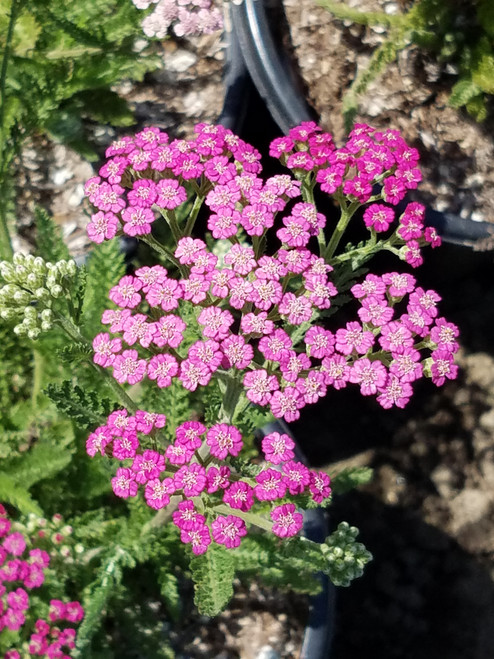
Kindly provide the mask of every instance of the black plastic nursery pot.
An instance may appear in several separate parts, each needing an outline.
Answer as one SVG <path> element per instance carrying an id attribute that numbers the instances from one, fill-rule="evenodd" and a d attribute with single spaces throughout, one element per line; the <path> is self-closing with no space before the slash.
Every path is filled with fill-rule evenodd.
<path id="1" fill-rule="evenodd" d="M 293 68 L 292 62 L 274 37 L 272 28 L 264 0 L 244 0 L 239 4 L 231 4 L 231 29 L 226 81 L 228 90 L 229 76 L 235 71 L 239 72 L 243 64 L 238 60 L 242 59 L 254 86 L 263 100 L 271 115 L 281 131 L 285 134 L 294 126 L 304 121 L 317 120 L 315 112 L 304 97 L 301 84 Z M 427 207 L 425 220 L 427 225 L 435 228 L 444 241 L 449 243 L 475 247 L 484 242 L 483 249 L 494 249 L 494 226 L 490 223 L 463 218 L 457 215 Z M 274 0 L 279 11 L 283 11 L 280 0 Z M 269 6 L 273 7 L 272 0 Z"/>

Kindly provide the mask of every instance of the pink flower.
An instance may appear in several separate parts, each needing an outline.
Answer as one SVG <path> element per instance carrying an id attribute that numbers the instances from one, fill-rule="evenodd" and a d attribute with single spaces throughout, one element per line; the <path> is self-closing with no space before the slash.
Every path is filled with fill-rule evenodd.
<path id="1" fill-rule="evenodd" d="M 336 389 L 344 388 L 349 380 L 350 368 L 345 357 L 336 354 L 331 356 L 323 358 L 321 372 L 323 373 L 325 385 L 331 385 Z"/>
<path id="2" fill-rule="evenodd" d="M 349 378 L 350 382 L 360 384 L 360 393 L 365 396 L 375 394 L 377 390 L 384 386 L 387 378 L 387 372 L 385 366 L 379 361 L 371 361 L 366 358 L 355 360 L 351 369 Z"/>
<path id="3" fill-rule="evenodd" d="M 414 277 L 407 273 L 400 273 L 395 272 L 391 273 L 386 273 L 382 275 L 382 281 L 388 286 L 388 292 L 391 297 L 399 298 L 403 297 L 406 293 L 410 293 L 414 290 L 416 281 Z"/>
<path id="4" fill-rule="evenodd" d="M 211 529 L 214 541 L 219 544 L 221 544 L 228 548 L 234 548 L 240 546 L 241 538 L 247 534 L 247 529 L 244 521 L 239 517 L 232 515 L 228 515 L 227 517 L 219 516 L 211 523 Z"/>
<path id="5" fill-rule="evenodd" d="M 413 393 L 411 385 L 407 382 L 400 380 L 395 375 L 389 375 L 385 386 L 380 389 L 380 394 L 376 399 L 383 408 L 388 409 L 395 405 L 400 408 L 404 408 Z"/>
<path id="6" fill-rule="evenodd" d="M 220 344 L 213 340 L 209 340 L 205 341 L 198 341 L 191 345 L 188 352 L 188 360 L 196 364 L 202 364 L 212 373 L 218 369 L 223 359 L 223 355 L 220 349 Z"/>
<path id="7" fill-rule="evenodd" d="M 154 214 L 150 208 L 148 208 L 137 206 L 129 206 L 122 211 L 122 219 L 124 223 L 123 228 L 124 233 L 131 236 L 139 236 L 151 233 L 151 225 L 156 219 Z"/>
<path id="8" fill-rule="evenodd" d="M 185 543 L 191 543 L 193 552 L 196 556 L 205 553 L 211 541 L 210 532 L 208 526 L 202 526 L 189 531 L 187 530 L 181 530 L 181 541 Z"/>
<path id="9" fill-rule="evenodd" d="M 120 352 L 122 345 L 120 338 L 111 339 L 110 335 L 106 333 L 100 333 L 93 339 L 93 349 L 94 351 L 93 362 L 103 367 L 111 366 L 115 358 L 115 354 Z"/>
<path id="10" fill-rule="evenodd" d="M 224 258 L 224 263 L 231 265 L 233 270 L 238 274 L 242 275 L 246 275 L 257 266 L 254 256 L 254 251 L 251 247 L 243 246 L 239 244 L 234 244 Z"/>
<path id="11" fill-rule="evenodd" d="M 268 335 L 274 332 L 274 324 L 271 320 L 267 320 L 268 313 L 262 312 L 258 314 L 248 313 L 241 318 L 241 330 L 246 334 L 263 334 Z"/>
<path id="12" fill-rule="evenodd" d="M 201 362 L 189 359 L 186 359 L 181 362 L 180 368 L 179 379 L 184 387 L 185 388 L 191 391 L 195 391 L 198 385 L 205 386 L 210 381 L 212 373 L 208 367 Z"/>
<path id="13" fill-rule="evenodd" d="M 179 184 L 177 179 L 162 179 L 157 183 L 156 190 L 157 194 L 156 205 L 161 208 L 170 209 L 168 210 L 174 209 L 181 205 L 187 198 L 187 194 L 185 188 Z"/>
<path id="14" fill-rule="evenodd" d="M 282 418 L 289 423 L 297 420 L 300 416 L 300 410 L 305 404 L 304 400 L 300 392 L 295 387 L 289 387 L 281 391 L 275 391 L 270 400 L 270 407 L 271 411 L 276 418 Z"/>
<path id="15" fill-rule="evenodd" d="M 437 318 L 434 325 L 431 330 L 430 335 L 432 341 L 437 344 L 438 349 L 453 353 L 458 351 L 459 345 L 455 339 L 458 337 L 459 333 L 457 326 L 452 323 L 447 322 L 445 318 Z"/>
<path id="16" fill-rule="evenodd" d="M 164 427 L 166 423 L 166 415 L 141 410 L 137 410 L 135 414 L 136 426 L 137 431 L 147 435 L 155 428 L 159 429 Z"/>
<path id="17" fill-rule="evenodd" d="M 170 501 L 170 494 L 173 494 L 175 490 L 175 485 L 173 479 L 169 478 L 165 478 L 162 482 L 159 478 L 155 478 L 148 481 L 146 484 L 144 495 L 147 505 L 156 510 L 158 510 L 168 505 Z"/>
<path id="18" fill-rule="evenodd" d="M 23 535 L 19 532 L 15 532 L 6 536 L 2 544 L 3 548 L 10 554 L 14 556 L 21 556 L 25 550 L 26 546 L 26 542 Z"/>
<path id="19" fill-rule="evenodd" d="M 169 279 L 165 277 L 150 285 L 146 293 L 146 299 L 151 307 L 161 307 L 162 310 L 166 311 L 170 311 L 178 307 L 178 303 L 182 296 L 182 288 L 180 282 L 173 279 Z"/>
<path id="20" fill-rule="evenodd" d="M 262 236 L 265 230 L 273 226 L 274 221 L 274 217 L 273 213 L 269 211 L 266 205 L 262 204 L 251 204 L 253 205 L 248 205 L 243 208 L 240 217 L 240 223 L 243 227 L 248 235 L 253 236 Z"/>
<path id="21" fill-rule="evenodd" d="M 87 225 L 86 229 L 89 239 L 94 242 L 99 244 L 106 240 L 112 239 L 117 233 L 119 226 L 118 218 L 114 213 L 99 211 L 91 216 L 91 220 Z"/>
<path id="22" fill-rule="evenodd" d="M 132 385 L 142 380 L 146 372 L 147 365 L 145 359 L 138 359 L 138 354 L 136 350 L 125 350 L 122 354 L 117 356 L 112 364 L 113 368 L 113 376 L 120 384 L 127 382 Z"/>
<path id="23" fill-rule="evenodd" d="M 168 446 L 165 451 L 165 456 L 170 463 L 174 465 L 181 465 L 188 464 L 192 458 L 196 450 L 189 445 L 178 441 Z"/>
<path id="24" fill-rule="evenodd" d="M 123 324 L 123 328 L 124 332 L 123 337 L 124 341 L 130 346 L 134 345 L 138 341 L 141 346 L 147 348 L 153 341 L 155 330 L 155 325 L 147 322 L 148 318 L 145 314 L 135 314 L 134 316 L 130 316 Z"/>
<path id="25" fill-rule="evenodd" d="M 189 300 L 194 304 L 198 304 L 206 299 L 210 285 L 210 281 L 204 275 L 192 273 L 189 279 L 185 279 L 181 280 L 181 285 L 183 292 L 183 297 L 185 300 Z"/>
<path id="26" fill-rule="evenodd" d="M 206 486 L 206 471 L 200 464 L 195 463 L 188 466 L 186 465 L 182 466 L 176 473 L 174 477 L 174 483 L 177 490 L 183 490 L 183 494 L 187 497 L 192 497 L 199 496 Z"/>
<path id="27" fill-rule="evenodd" d="M 368 296 L 361 301 L 362 306 L 357 312 L 359 317 L 362 322 L 371 324 L 376 327 L 380 327 L 391 321 L 394 314 L 393 308 L 388 305 L 385 299 L 375 296 Z"/>
<path id="28" fill-rule="evenodd" d="M 130 276 L 123 276 L 120 280 L 117 286 L 113 287 L 109 292 L 109 299 L 122 308 L 128 308 L 130 309 L 138 306 L 141 301 L 141 297 L 138 291 L 142 288 L 142 282 L 137 278 Z"/>
<path id="29" fill-rule="evenodd" d="M 389 367 L 389 371 L 403 382 L 412 382 L 420 378 L 423 373 L 423 367 L 420 361 L 420 352 L 410 347 L 406 347 L 400 354 L 393 353 L 393 359 Z"/>
<path id="30" fill-rule="evenodd" d="M 230 483 L 229 479 L 231 474 L 229 467 L 225 466 L 217 467 L 213 466 L 208 469 L 206 473 L 207 483 L 207 493 L 213 493 L 220 489 L 226 489 Z"/>
<path id="31" fill-rule="evenodd" d="M 239 212 L 229 207 L 224 208 L 219 208 L 216 213 L 209 216 L 207 225 L 212 234 L 215 239 L 227 239 L 237 234 L 239 221 L 241 217 Z"/>
<path id="32" fill-rule="evenodd" d="M 310 481 L 309 488 L 312 494 L 313 500 L 317 503 L 321 503 L 325 499 L 329 497 L 331 493 L 330 482 L 330 476 L 324 472 L 318 471 L 310 471 Z"/>
<path id="33" fill-rule="evenodd" d="M 68 601 L 65 606 L 65 620 L 72 623 L 79 623 L 84 617 L 84 610 L 80 603 L 76 601 Z"/>
<path id="34" fill-rule="evenodd" d="M 447 379 L 456 379 L 458 372 L 458 366 L 454 364 L 453 356 L 450 351 L 437 349 L 433 351 L 431 355 L 432 362 L 431 366 L 432 382 L 438 386 L 443 385 Z"/>
<path id="35" fill-rule="evenodd" d="M 241 510 L 246 513 L 254 504 L 253 493 L 253 487 L 242 481 L 236 481 L 230 485 L 225 491 L 223 497 L 223 501 L 228 504 L 232 508 Z"/>
<path id="36" fill-rule="evenodd" d="M 364 354 L 371 348 L 374 343 L 374 335 L 369 331 L 364 331 L 362 325 L 355 321 L 353 321 L 346 324 L 346 328 L 337 330 L 336 335 L 336 349 L 344 355 L 350 355 L 354 350 L 359 354 Z"/>
<path id="37" fill-rule="evenodd" d="M 272 530 L 275 535 L 282 538 L 290 537 L 295 535 L 302 529 L 303 523 L 303 515 L 297 512 L 294 504 L 289 503 L 287 504 L 283 504 L 274 508 L 271 513 L 271 518 L 273 521 L 273 525 Z"/>
<path id="38" fill-rule="evenodd" d="M 200 436 L 206 432 L 206 428 L 202 423 L 195 421 L 187 421 L 176 428 L 176 435 L 177 441 L 194 449 L 194 450 L 200 447 L 202 443 Z"/>
<path id="39" fill-rule="evenodd" d="M 170 386 L 173 377 L 177 374 L 179 369 L 177 361 L 172 355 L 164 354 L 160 354 L 152 357 L 147 366 L 147 374 L 149 379 L 156 380 L 159 388 L 164 388 Z"/>
<path id="40" fill-rule="evenodd" d="M 128 468 L 118 468 L 115 476 L 111 481 L 113 490 L 116 496 L 123 498 L 127 498 L 136 496 L 138 488 L 138 485 L 135 479 L 135 474 Z"/>
<path id="41" fill-rule="evenodd" d="M 243 384 L 246 389 L 246 397 L 252 402 L 263 406 L 268 404 L 272 397 L 273 392 L 279 389 L 279 383 L 275 375 L 269 375 L 267 371 L 262 369 L 247 372 L 243 379 Z"/>
<path id="42" fill-rule="evenodd" d="M 234 367 L 240 370 L 247 368 L 251 362 L 254 356 L 254 351 L 251 345 L 247 344 L 243 336 L 232 334 L 221 343 L 221 349 L 225 357 L 222 362 L 223 367 L 228 369 Z"/>
<path id="43" fill-rule="evenodd" d="M 334 353 L 335 336 L 330 331 L 318 326 L 312 326 L 306 333 L 304 341 L 307 347 L 307 352 L 309 356 L 319 359 L 329 356 Z"/>
<path id="44" fill-rule="evenodd" d="M 269 335 L 262 338 L 259 342 L 259 349 L 267 360 L 279 361 L 285 352 L 289 350 L 292 346 L 292 342 L 288 334 L 283 329 L 277 329 Z"/>
<path id="45" fill-rule="evenodd" d="M 183 501 L 178 504 L 178 510 L 172 514 L 173 523 L 181 530 L 190 530 L 199 528 L 205 525 L 206 520 L 204 516 L 197 512 L 192 501 Z"/>
<path id="46" fill-rule="evenodd" d="M 383 232 L 388 230 L 390 225 L 394 220 L 395 215 L 393 209 L 382 204 L 370 204 L 365 211 L 363 215 L 364 224 L 368 228 L 372 228 L 377 232 Z"/>
<path id="47" fill-rule="evenodd" d="M 132 185 L 132 190 L 127 194 L 127 198 L 131 206 L 141 206 L 144 208 L 151 208 L 155 201 L 158 194 L 155 182 L 145 178 L 136 180 Z"/>
<path id="48" fill-rule="evenodd" d="M 413 346 L 414 341 L 410 330 L 405 325 L 398 321 L 393 321 L 381 327 L 381 335 L 378 340 L 381 346 L 386 350 L 388 350 L 393 353 L 403 352 L 405 348 Z"/>
<path id="49" fill-rule="evenodd" d="M 176 250 L 175 251 L 175 257 L 179 259 L 180 263 L 187 265 L 193 265 L 198 254 L 206 250 L 206 245 L 202 240 L 189 237 L 183 237 L 178 241 Z"/>
<path id="50" fill-rule="evenodd" d="M 144 484 L 151 480 L 158 478 L 161 472 L 165 470 L 165 456 L 153 450 L 145 450 L 142 455 L 137 455 L 134 460 L 131 466 L 132 471 L 135 475 L 135 479 L 137 483 Z"/>
<path id="51" fill-rule="evenodd" d="M 26 591 L 22 588 L 18 588 L 8 593 L 6 599 L 8 607 L 20 611 L 26 611 L 29 607 L 29 597 Z"/>
<path id="52" fill-rule="evenodd" d="M 318 399 L 323 397 L 326 395 L 327 389 L 325 379 L 325 375 L 321 372 L 312 370 L 307 375 L 307 377 L 297 379 L 295 385 L 298 391 L 301 393 L 306 404 L 312 404 L 316 403 Z"/>
<path id="53" fill-rule="evenodd" d="M 354 285 L 351 289 L 352 294 L 358 299 L 367 296 L 384 296 L 386 292 L 386 287 L 382 278 L 375 275 L 368 274 L 362 283 Z"/>
<path id="54" fill-rule="evenodd" d="M 163 347 L 167 345 L 173 348 L 177 348 L 183 340 L 183 333 L 186 328 L 186 324 L 179 316 L 171 314 L 160 317 L 159 321 L 153 324 L 153 343 L 159 347 Z"/>
<path id="55" fill-rule="evenodd" d="M 262 441 L 262 450 L 267 461 L 277 465 L 290 459 L 294 458 L 294 453 L 292 449 L 294 448 L 295 444 L 288 434 L 281 434 L 276 431 L 265 436 Z"/>
<path id="56" fill-rule="evenodd" d="M 209 338 L 216 339 L 220 341 L 228 336 L 230 327 L 234 321 L 232 314 L 226 310 L 222 310 L 218 307 L 214 306 L 210 306 L 203 310 L 198 317 L 198 323 L 204 326 L 202 331 L 203 335 Z"/>
<path id="57" fill-rule="evenodd" d="M 167 270 L 163 267 L 158 265 L 153 267 L 144 266 L 135 271 L 135 275 L 142 283 L 142 292 L 147 293 L 152 285 L 156 283 L 161 283 L 166 281 Z"/>
<path id="58" fill-rule="evenodd" d="M 407 263 L 414 267 L 419 267 L 423 262 L 423 258 L 421 254 L 420 247 L 419 243 L 415 240 L 409 240 L 406 244 L 401 250 Z"/>
<path id="59" fill-rule="evenodd" d="M 26 619 L 25 615 L 19 610 L 10 608 L 6 610 L 1 619 L 3 623 L 8 629 L 12 631 L 16 631 L 20 629 L 24 624 Z"/>
<path id="60" fill-rule="evenodd" d="M 280 241 L 287 246 L 296 248 L 305 247 L 308 243 L 310 238 L 309 227 L 309 223 L 300 217 L 287 216 L 283 220 L 284 227 L 278 230 L 276 234 Z"/>
<path id="61" fill-rule="evenodd" d="M 123 460 L 136 457 L 136 452 L 140 445 L 138 440 L 137 435 L 130 435 L 130 434 L 123 437 L 115 437 L 113 444 L 113 457 L 119 460 Z"/>
<path id="62" fill-rule="evenodd" d="M 281 284 L 276 281 L 267 279 L 254 279 L 252 286 L 252 300 L 256 307 L 265 311 L 269 310 L 271 306 L 278 304 L 281 300 L 283 295 L 283 290 Z"/>
<path id="63" fill-rule="evenodd" d="M 308 468 L 301 463 L 292 460 L 283 464 L 282 469 L 283 475 L 283 479 L 291 495 L 301 494 L 309 483 L 310 481 L 310 472 Z"/>
<path id="64" fill-rule="evenodd" d="M 429 290 L 425 291 L 421 288 L 417 288 L 409 297 L 409 304 L 407 310 L 412 309 L 417 306 L 433 319 L 438 315 L 437 304 L 442 298 L 433 290 Z"/>
<path id="65" fill-rule="evenodd" d="M 255 477 L 256 485 L 254 488 L 254 493 L 259 501 L 270 501 L 275 500 L 284 496 L 286 491 L 286 485 L 280 472 L 271 468 L 265 468 Z"/>
<path id="66" fill-rule="evenodd" d="M 206 442 L 210 448 L 211 455 L 223 460 L 229 455 L 237 456 L 242 449 L 243 445 L 241 434 L 235 426 L 224 424 L 216 424 L 209 429 L 206 436 Z"/>
<path id="67" fill-rule="evenodd" d="M 280 368 L 284 379 L 289 382 L 295 382 L 297 379 L 300 372 L 309 369 L 311 365 L 310 359 L 303 353 L 297 353 L 292 350 L 285 352 L 280 359 Z"/>

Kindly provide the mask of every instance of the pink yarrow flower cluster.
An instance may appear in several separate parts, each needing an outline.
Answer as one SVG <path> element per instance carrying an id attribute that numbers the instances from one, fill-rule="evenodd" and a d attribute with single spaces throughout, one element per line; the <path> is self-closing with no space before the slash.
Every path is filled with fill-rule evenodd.
<path id="1" fill-rule="evenodd" d="M 284 538 L 294 535 L 302 529 L 302 516 L 286 497 L 305 493 L 318 503 L 329 498 L 331 491 L 329 478 L 325 473 L 312 471 L 294 459 L 294 442 L 287 434 L 271 433 L 264 438 L 262 447 L 267 463 L 255 477 L 254 481 L 242 478 L 233 467 L 223 463 L 239 456 L 244 445 L 240 431 L 234 426 L 223 423 L 217 423 L 208 428 L 199 421 L 187 421 L 176 428 L 174 441 L 162 452 L 146 448 L 146 439 L 149 435 L 151 420 L 155 428 L 164 426 L 164 415 L 153 415 L 154 421 L 146 417 L 149 413 L 142 412 L 130 417 L 126 410 L 118 410 L 109 416 L 107 424 L 96 429 L 87 439 L 87 452 L 92 457 L 98 453 L 116 458 L 121 464 L 112 480 L 112 487 L 116 496 L 123 498 L 135 497 L 141 491 L 148 506 L 156 510 L 169 506 L 172 495 L 178 503 L 172 522 L 179 528 L 182 542 L 190 545 L 194 554 L 203 554 L 212 542 L 231 548 L 237 547 L 247 532 L 247 524 L 241 515 L 256 506 L 256 502 L 271 502 L 272 532 Z M 215 513 L 215 505 L 226 504 L 231 510 L 231 514 L 225 515 Z M 201 458 L 200 448 L 208 448 L 212 463 Z M 198 496 L 207 508 L 199 510 L 197 504 Z"/>
<path id="2" fill-rule="evenodd" d="M 32 615 L 30 591 L 41 587 L 45 580 L 45 573 L 50 563 L 50 555 L 44 550 L 32 545 L 31 539 L 19 531 L 13 531 L 11 522 L 8 517 L 5 509 L 0 503 L 0 632 L 4 629 L 15 631 L 21 630 Z M 28 638 L 30 656 L 55 657 L 70 656 L 64 653 L 75 648 L 76 632 L 72 625 L 80 623 L 85 614 L 79 602 L 63 602 L 59 600 L 51 600 L 48 620 L 38 619 L 34 626 L 34 630 Z M 12 659 L 22 656 L 13 648 L 4 655 Z M 62 622 L 70 623 L 70 627 L 60 628 Z"/>
<path id="3" fill-rule="evenodd" d="M 186 235 L 178 239 L 173 258 L 180 267 L 180 277 L 161 266 L 143 267 L 122 278 L 109 292 L 109 298 L 119 309 L 105 311 L 101 321 L 110 328 L 94 337 L 94 362 L 111 370 L 119 383 L 135 384 L 149 378 L 160 388 L 169 387 L 175 378 L 190 392 L 207 385 L 218 370 L 228 370 L 242 379 L 249 402 L 269 407 L 274 416 L 289 422 L 299 419 L 302 408 L 326 395 L 329 386 L 339 389 L 350 383 L 359 385 L 363 395 L 375 395 L 382 406 L 404 406 L 412 393 L 409 360 L 416 364 L 413 373 L 431 377 L 437 385 L 456 375 L 451 349 L 444 357 L 430 309 L 422 309 L 412 295 L 405 314 L 395 318 L 395 305 L 403 307 L 403 298 L 414 291 L 399 280 L 415 281 L 411 275 L 393 273 L 377 278 L 371 275 L 352 289 L 360 304 L 356 318 L 343 327 L 330 330 L 314 323 L 332 304 L 339 293 L 332 278 L 334 265 L 322 254 L 317 256 L 311 245 L 324 229 L 325 218 L 312 203 L 295 201 L 300 194 L 301 182 L 285 174 L 262 180 L 258 152 L 222 126 L 197 125 L 195 139 L 169 142 L 166 134 L 152 127 L 135 136 L 115 143 L 106 151 L 110 159 L 99 173 L 109 181 L 92 179 L 86 188 L 91 201 L 105 213 L 112 205 L 124 232 L 134 234 L 127 221 L 129 208 L 148 209 L 149 232 L 157 210 L 172 210 L 187 198 L 191 178 L 195 178 L 209 212 L 208 227 L 215 238 L 227 239 L 232 243 L 221 261 L 203 240 Z M 337 149 L 329 136 L 308 121 L 272 143 L 271 154 L 280 158 L 300 178 L 312 171 L 324 192 L 343 194 L 352 202 L 369 203 L 363 214 L 363 223 L 377 235 L 387 231 L 395 223 L 393 206 L 418 182 L 417 155 L 395 131 L 378 132 L 366 125 L 357 125 L 343 148 Z M 402 244 L 401 257 L 415 267 L 421 263 L 420 246 L 440 242 L 424 225 L 424 208 L 415 202 L 407 205 L 394 230 L 393 245 Z M 412 353 L 397 359 L 397 349 L 385 338 L 399 322 L 421 340 L 409 342 Z M 282 245 L 273 254 L 262 254 L 258 245 L 288 204 L 291 210 L 281 218 L 281 227 L 275 232 Z M 184 322 L 184 309 L 197 308 L 194 343 L 184 342 L 186 331 L 193 329 Z M 304 345 L 293 343 L 292 334 L 312 324 L 302 337 Z M 120 187 L 123 167 L 131 181 L 129 193 Z M 330 187 L 326 177 L 340 171 Z M 253 240 L 251 245 L 241 238 L 245 233 Z M 372 201 L 380 196 L 390 206 Z M 380 195 L 375 193 L 376 185 L 382 185 Z M 305 153 L 305 160 L 291 158 Z"/>
<path id="4" fill-rule="evenodd" d="M 222 12 L 209 0 L 131 0 L 138 9 L 145 10 L 154 5 L 153 11 L 144 18 L 141 24 L 144 32 L 148 37 L 164 38 L 171 27 L 178 37 L 186 37 L 203 34 L 210 34 L 221 29 L 223 25 Z"/>

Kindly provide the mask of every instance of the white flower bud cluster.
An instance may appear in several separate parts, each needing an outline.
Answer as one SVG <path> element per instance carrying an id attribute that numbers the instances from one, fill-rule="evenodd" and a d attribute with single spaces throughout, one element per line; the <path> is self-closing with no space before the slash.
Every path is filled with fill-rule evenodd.
<path id="1" fill-rule="evenodd" d="M 14 327 L 14 332 L 19 335 L 26 335 L 31 339 L 36 339 L 42 331 L 47 331 L 52 327 L 53 321 L 52 305 L 54 300 L 66 294 L 69 290 L 77 270 L 75 262 L 62 260 L 55 263 L 46 262 L 40 257 L 15 253 L 12 263 L 4 261 L 0 262 L 0 275 L 6 283 L 0 290 L 0 318 L 9 321 L 20 321 Z"/>
<path id="2" fill-rule="evenodd" d="M 328 566 L 324 571 L 336 586 L 349 586 L 352 580 L 359 577 L 363 574 L 363 568 L 372 558 L 371 553 L 366 549 L 364 545 L 355 541 L 358 534 L 358 529 L 349 525 L 348 523 L 343 522 L 338 525 L 337 530 L 331 534 L 321 546 L 321 550 L 328 562 Z"/>

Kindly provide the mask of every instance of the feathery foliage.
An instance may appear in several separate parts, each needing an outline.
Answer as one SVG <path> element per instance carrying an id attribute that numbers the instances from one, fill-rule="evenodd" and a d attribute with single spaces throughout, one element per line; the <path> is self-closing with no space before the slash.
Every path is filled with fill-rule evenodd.
<path id="1" fill-rule="evenodd" d="M 115 405 L 109 400 L 102 397 L 95 391 L 86 391 L 69 380 L 65 380 L 60 385 L 54 384 L 49 385 L 45 391 L 46 395 L 54 402 L 60 412 L 70 418 L 79 426 L 86 428 L 91 428 L 104 422 Z"/>
<path id="2" fill-rule="evenodd" d="M 213 617 L 225 608 L 233 593 L 234 561 L 230 551 L 219 545 L 211 545 L 206 553 L 192 558 L 190 564 L 191 575 L 194 582 L 195 594 L 194 602 L 201 614 Z"/>

